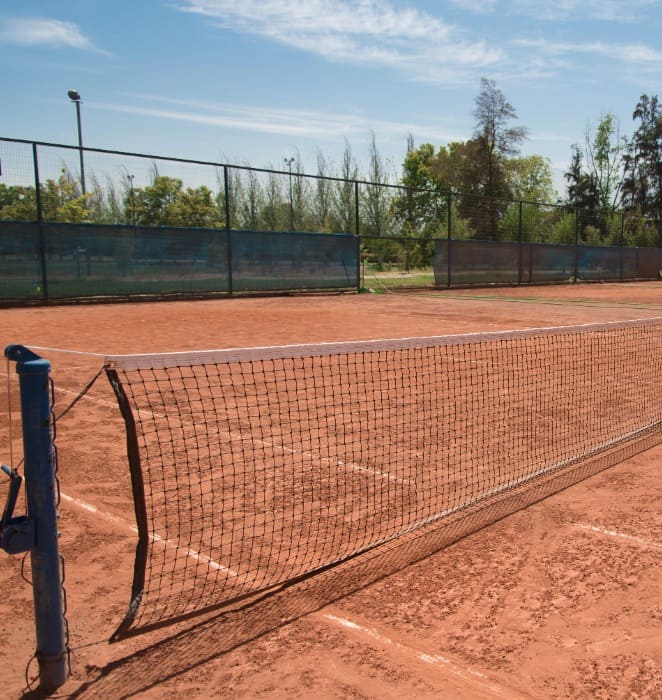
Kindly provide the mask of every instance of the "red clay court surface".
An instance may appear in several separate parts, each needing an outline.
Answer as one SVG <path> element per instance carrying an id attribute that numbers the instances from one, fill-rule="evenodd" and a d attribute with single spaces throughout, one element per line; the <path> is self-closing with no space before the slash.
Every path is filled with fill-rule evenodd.
<path id="1" fill-rule="evenodd" d="M 662 698 L 662 604 L 660 597 L 662 538 L 661 445 L 642 453 L 398 570 L 411 554 L 395 551 L 287 590 L 252 608 L 227 611 L 111 645 L 107 641 L 123 617 L 129 597 L 135 539 L 123 426 L 109 383 L 102 376 L 87 396 L 57 424 L 61 488 L 61 551 L 65 559 L 72 676 L 58 696 L 168 698 Z M 99 355 L 430 335 L 611 321 L 662 316 L 662 282 L 434 292 L 411 295 L 343 295 L 1 310 L 1 342 L 82 351 Z M 30 587 L 21 577 L 21 558 L 0 553 L 2 656 L 0 675 L 5 697 L 18 699 L 27 692 L 26 667 L 35 647 Z M 43 352 L 52 361 L 59 414 L 101 365 L 101 357 Z M 3 389 L 0 398 L 0 460 L 9 462 L 7 367 L 3 367 Z M 18 412 L 14 367 L 10 366 L 14 423 Z M 14 453 L 21 452 L 16 426 L 13 435 Z M 35 679 L 35 662 L 28 667 L 28 678 Z"/>

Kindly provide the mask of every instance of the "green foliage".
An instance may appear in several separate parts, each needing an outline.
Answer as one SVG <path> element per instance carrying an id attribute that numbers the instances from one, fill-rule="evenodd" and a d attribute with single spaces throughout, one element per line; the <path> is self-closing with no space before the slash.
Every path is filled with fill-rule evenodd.
<path id="1" fill-rule="evenodd" d="M 643 215 L 650 217 L 658 222 L 662 222 L 662 111 L 657 96 L 649 97 L 644 94 L 640 99 L 633 113 L 633 119 L 639 120 L 639 124 L 628 144 L 625 160 L 624 200 L 626 207 L 639 212 Z"/>
<path id="2" fill-rule="evenodd" d="M 520 232 L 520 206 L 516 203 L 514 203 L 506 209 L 502 217 L 499 221 L 498 227 L 499 235 L 499 240 L 514 241 L 518 241 Z"/>
<path id="3" fill-rule="evenodd" d="M 89 203 L 94 193 L 82 195 L 79 190 L 77 184 L 64 168 L 58 180 L 47 179 L 40 187 L 40 191 L 43 221 L 80 223 L 92 221 L 92 214 Z M 0 219 L 5 220 L 32 221 L 37 220 L 37 209 L 35 188 L 0 184 Z"/>
<path id="4" fill-rule="evenodd" d="M 37 210 L 35 192 L 34 188 L 19 186 L 8 186 L 0 182 L 0 220 L 33 221 L 37 220 Z"/>
<path id="5" fill-rule="evenodd" d="M 480 92 L 475 101 L 474 117 L 476 118 L 474 137 L 475 147 L 474 151 L 478 167 L 476 183 L 480 194 L 489 197 L 511 197 L 506 176 L 506 158 L 518 154 L 519 144 L 526 139 L 527 131 L 524 127 L 511 126 L 510 122 L 517 118 L 517 113 L 493 80 L 482 78 Z M 496 224 L 495 218 L 491 223 Z"/>
<path id="6" fill-rule="evenodd" d="M 217 227 L 221 225 L 222 212 L 219 211 L 212 192 L 205 186 L 184 189 L 180 179 L 155 174 L 151 184 L 143 188 L 130 188 L 125 194 L 125 208 L 132 211 L 132 220 L 137 225 L 148 226 Z"/>
<path id="7" fill-rule="evenodd" d="M 403 174 L 400 181 L 404 188 L 399 190 L 391 202 L 393 218 L 401 225 L 403 235 L 410 237 L 418 237 L 429 239 L 441 228 L 447 225 L 448 194 L 442 189 L 441 184 L 433 171 L 436 156 L 432 144 L 423 144 L 417 149 L 410 149 L 403 164 Z"/>
<path id="8" fill-rule="evenodd" d="M 624 217 L 624 239 L 625 245 L 643 247 L 652 246 L 658 246 L 660 243 L 659 233 L 655 222 L 642 215 L 641 211 L 636 209 L 627 212 Z"/>
<path id="9" fill-rule="evenodd" d="M 478 238 L 478 232 L 472 226 L 470 220 L 461 216 L 459 207 L 456 200 L 453 200 L 451 206 L 451 237 L 456 240 L 465 240 Z"/>
<path id="10" fill-rule="evenodd" d="M 572 211 L 567 211 L 562 213 L 558 219 L 554 223 L 550 230 L 548 242 L 560 244 L 576 244 L 576 214 Z"/>
<path id="11" fill-rule="evenodd" d="M 482 80 L 474 111 L 475 129 L 471 139 L 438 147 L 428 142 L 415 148 L 410 136 L 398 186 L 393 186 L 392 167 L 382 157 L 372 136 L 367 173 L 360 173 L 348 143 L 338 168 L 317 152 L 317 179 L 305 178 L 299 157 L 289 173 L 258 171 L 246 166 L 217 167 L 215 185 L 185 186 L 183 179 L 159 174 L 155 166 L 149 184 L 134 188 L 133 175 L 114 182 L 108 175 L 102 182 L 88 169 L 88 192 L 83 196 L 79 183 L 65 168 L 56 179 L 48 179 L 39 186 L 44 221 L 211 228 L 230 226 L 234 229 L 345 232 L 407 239 L 411 244 L 378 243 L 369 252 L 379 265 L 427 266 L 431 253 L 430 240 L 448 237 L 449 221 L 452 239 L 467 239 L 574 243 L 578 230 L 580 242 L 601 245 L 658 245 L 662 233 L 662 114 L 657 97 L 642 95 L 632 117 L 639 123 L 624 152 L 614 115 L 603 115 L 593 133 L 587 128 L 584 148 L 574 145 L 572 161 L 566 174 L 570 211 L 543 202 L 557 202 L 549 160 L 537 155 L 519 156 L 517 151 L 527 131 L 513 124 L 517 113 L 493 81 Z M 37 199 L 34 187 L 0 184 L 0 220 L 36 221 Z M 625 219 L 614 209 L 624 167 Z"/>
<path id="12" fill-rule="evenodd" d="M 581 238 L 581 241 L 587 245 L 596 246 L 603 245 L 603 240 L 600 229 L 596 226 L 588 224 L 583 230 Z"/>
<path id="13" fill-rule="evenodd" d="M 528 202 L 550 203 L 556 201 L 557 194 L 553 184 L 553 178 L 550 160 L 539 155 L 532 155 L 507 159 L 505 163 L 505 174 L 511 194 L 513 199 Z"/>

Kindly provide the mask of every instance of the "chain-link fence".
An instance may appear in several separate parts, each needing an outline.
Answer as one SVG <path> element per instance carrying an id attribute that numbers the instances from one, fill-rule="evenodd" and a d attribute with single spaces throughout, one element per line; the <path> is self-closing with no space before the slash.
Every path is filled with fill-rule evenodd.
<path id="1" fill-rule="evenodd" d="M 286 171 L 0 138 L 0 278 L 4 284 L 0 298 L 36 300 L 94 296 L 222 293 L 365 287 L 376 289 L 491 284 L 521 284 L 574 280 L 614 280 L 658 277 L 662 266 L 658 260 L 659 226 L 633 212 L 589 211 L 561 205 L 507 200 L 305 173 L 299 160 L 290 160 Z"/>

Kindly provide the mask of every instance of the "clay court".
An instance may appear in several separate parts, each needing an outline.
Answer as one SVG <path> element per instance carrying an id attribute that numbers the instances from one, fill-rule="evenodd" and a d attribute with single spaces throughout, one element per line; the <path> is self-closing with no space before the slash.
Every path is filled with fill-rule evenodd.
<path id="1" fill-rule="evenodd" d="M 57 422 L 57 444 L 61 493 L 61 552 L 64 558 L 72 676 L 56 697 L 141 698 L 643 698 L 662 697 L 662 606 L 660 596 L 662 537 L 662 486 L 659 475 L 662 446 L 654 446 L 572 485 L 559 481 L 556 494 L 511 500 L 498 509 L 397 541 L 255 601 L 242 602 L 109 645 L 109 639 L 122 620 L 129 602 L 136 536 L 123 422 L 110 384 L 102 375 L 88 394 Z M 455 334 L 644 319 L 662 317 L 662 282 L 436 291 L 414 294 L 363 294 L 90 305 L 1 310 L 2 343 L 74 351 L 81 354 L 39 351 L 51 361 L 56 391 L 55 415 L 60 415 L 100 368 L 105 355 L 166 352 Z M 1 552 L 0 580 L 5 592 L 0 607 L 4 639 L 0 676 L 7 698 L 29 697 L 37 673 L 36 662 L 29 664 L 35 645 L 28 561 Z M 10 462 L 7 375 L 9 371 L 14 424 L 19 410 L 13 366 L 6 365 L 0 399 L 0 460 Z M 21 446 L 16 426 L 11 434 L 15 462 Z"/>

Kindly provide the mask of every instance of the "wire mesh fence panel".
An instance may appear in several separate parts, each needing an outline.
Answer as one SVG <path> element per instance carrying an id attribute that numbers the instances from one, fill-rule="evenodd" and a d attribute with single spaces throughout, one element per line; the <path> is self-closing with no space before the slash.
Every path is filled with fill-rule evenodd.
<path id="1" fill-rule="evenodd" d="M 7 222 L 0 225 L 0 285 L 2 289 L 1 297 L 5 300 L 41 300 L 44 295 L 44 282 L 40 251 L 41 246 L 39 227 L 33 224 Z"/>
<path id="2" fill-rule="evenodd" d="M 622 249 L 617 247 L 585 246 L 579 246 L 577 253 L 578 258 L 577 267 L 577 275 L 579 279 L 591 281 L 609 281 L 622 279 L 623 275 L 623 262 Z"/>
<path id="3" fill-rule="evenodd" d="M 201 229 L 185 229 L 55 224 L 45 224 L 46 264 L 50 298 L 87 297 L 110 295 L 122 296 L 147 294 L 154 295 L 181 293 L 229 292 L 227 237 L 225 231 Z"/>
<path id="4" fill-rule="evenodd" d="M 637 277 L 641 279 L 658 279 L 662 278 L 662 249 L 656 248 L 637 248 L 638 255 L 637 260 Z"/>
<path id="5" fill-rule="evenodd" d="M 261 172 L 253 170 L 230 169 L 229 205 L 231 214 L 230 225 L 233 229 L 264 231 L 275 231 L 296 230 L 297 224 L 302 225 L 302 212 L 295 208 L 294 197 L 294 185 L 290 188 L 291 179 L 288 175 Z"/>
<path id="6" fill-rule="evenodd" d="M 557 243 L 561 242 L 574 243 L 575 237 L 573 213 L 565 208 L 559 206 L 536 203 L 522 203 L 520 210 L 521 218 L 521 234 L 519 240 L 524 242 L 543 243 Z"/>
<path id="7" fill-rule="evenodd" d="M 478 284 L 516 284 L 521 281 L 521 247 L 518 243 L 491 241 L 457 241 L 437 240 L 435 248 L 435 281 L 437 285 L 456 286 Z"/>
<path id="8" fill-rule="evenodd" d="M 401 235 L 402 231 L 400 222 L 394 215 L 393 203 L 399 193 L 398 188 L 381 183 L 373 183 L 360 182 L 357 189 L 358 193 L 358 202 L 360 222 L 360 234 L 372 237 L 393 237 Z"/>
<path id="9" fill-rule="evenodd" d="M 194 293 L 232 292 L 232 256 L 218 231 L 355 234 L 362 237 L 362 275 L 368 286 L 384 289 L 437 285 L 497 283 L 510 284 L 588 280 L 652 279 L 662 270 L 658 260 L 659 224 L 631 211 L 592 210 L 406 187 L 387 182 L 384 170 L 375 169 L 375 182 L 360 181 L 355 165 L 343 163 L 345 179 L 327 175 L 332 169 L 324 159 L 318 160 L 318 175 L 305 174 L 300 159 L 285 159 L 287 171 L 0 138 L 0 223 L 5 249 L 4 276 L 21 282 L 17 286 L 7 285 L 1 299 L 33 301 L 49 294 L 47 272 L 52 273 L 53 298 L 91 294 Z M 269 276 L 272 290 L 345 287 L 349 276 L 319 269 L 332 254 L 321 238 L 316 255 L 299 242 L 259 238 L 261 248 L 253 252 L 240 248 L 236 291 L 266 291 Z M 97 224 L 133 227 L 133 231 L 47 229 L 18 235 L 37 236 L 38 274 L 26 270 L 27 260 L 10 261 L 12 227 L 4 222 L 42 222 L 46 224 Z M 293 251 L 305 249 L 302 269 L 281 261 L 277 275 L 258 264 L 252 277 L 245 270 L 245 260 L 274 255 L 291 261 Z M 162 229 L 162 238 L 152 237 L 147 228 Z M 511 245 L 519 245 L 516 262 Z M 318 274 L 309 268 L 315 258 Z M 93 249 L 105 250 L 94 259 Z M 188 241 L 191 251 L 182 250 Z"/>
<path id="10" fill-rule="evenodd" d="M 233 292 L 319 289 L 332 288 L 357 288 L 359 281 L 358 240 L 355 236 L 338 234 L 289 233 L 246 231 L 233 231 L 230 236 L 232 287 Z"/>
<path id="11" fill-rule="evenodd" d="M 451 238 L 456 239 L 470 239 L 484 241 L 518 240 L 518 222 L 519 210 L 517 202 L 495 198 L 491 198 L 462 194 L 453 194 L 452 198 L 451 229 Z"/>
<path id="12" fill-rule="evenodd" d="M 577 247 L 573 245 L 530 244 L 529 279 L 531 283 L 564 282 L 576 280 Z"/>
<path id="13" fill-rule="evenodd" d="M 638 267 L 639 249 L 623 247 L 621 249 L 622 271 L 621 280 L 635 280 L 638 276 Z"/>
<path id="14" fill-rule="evenodd" d="M 434 265 L 434 241 L 427 239 L 392 237 L 380 237 L 361 235 L 361 265 L 362 285 L 373 291 L 393 291 L 410 287 L 424 288 L 435 286 Z"/>

